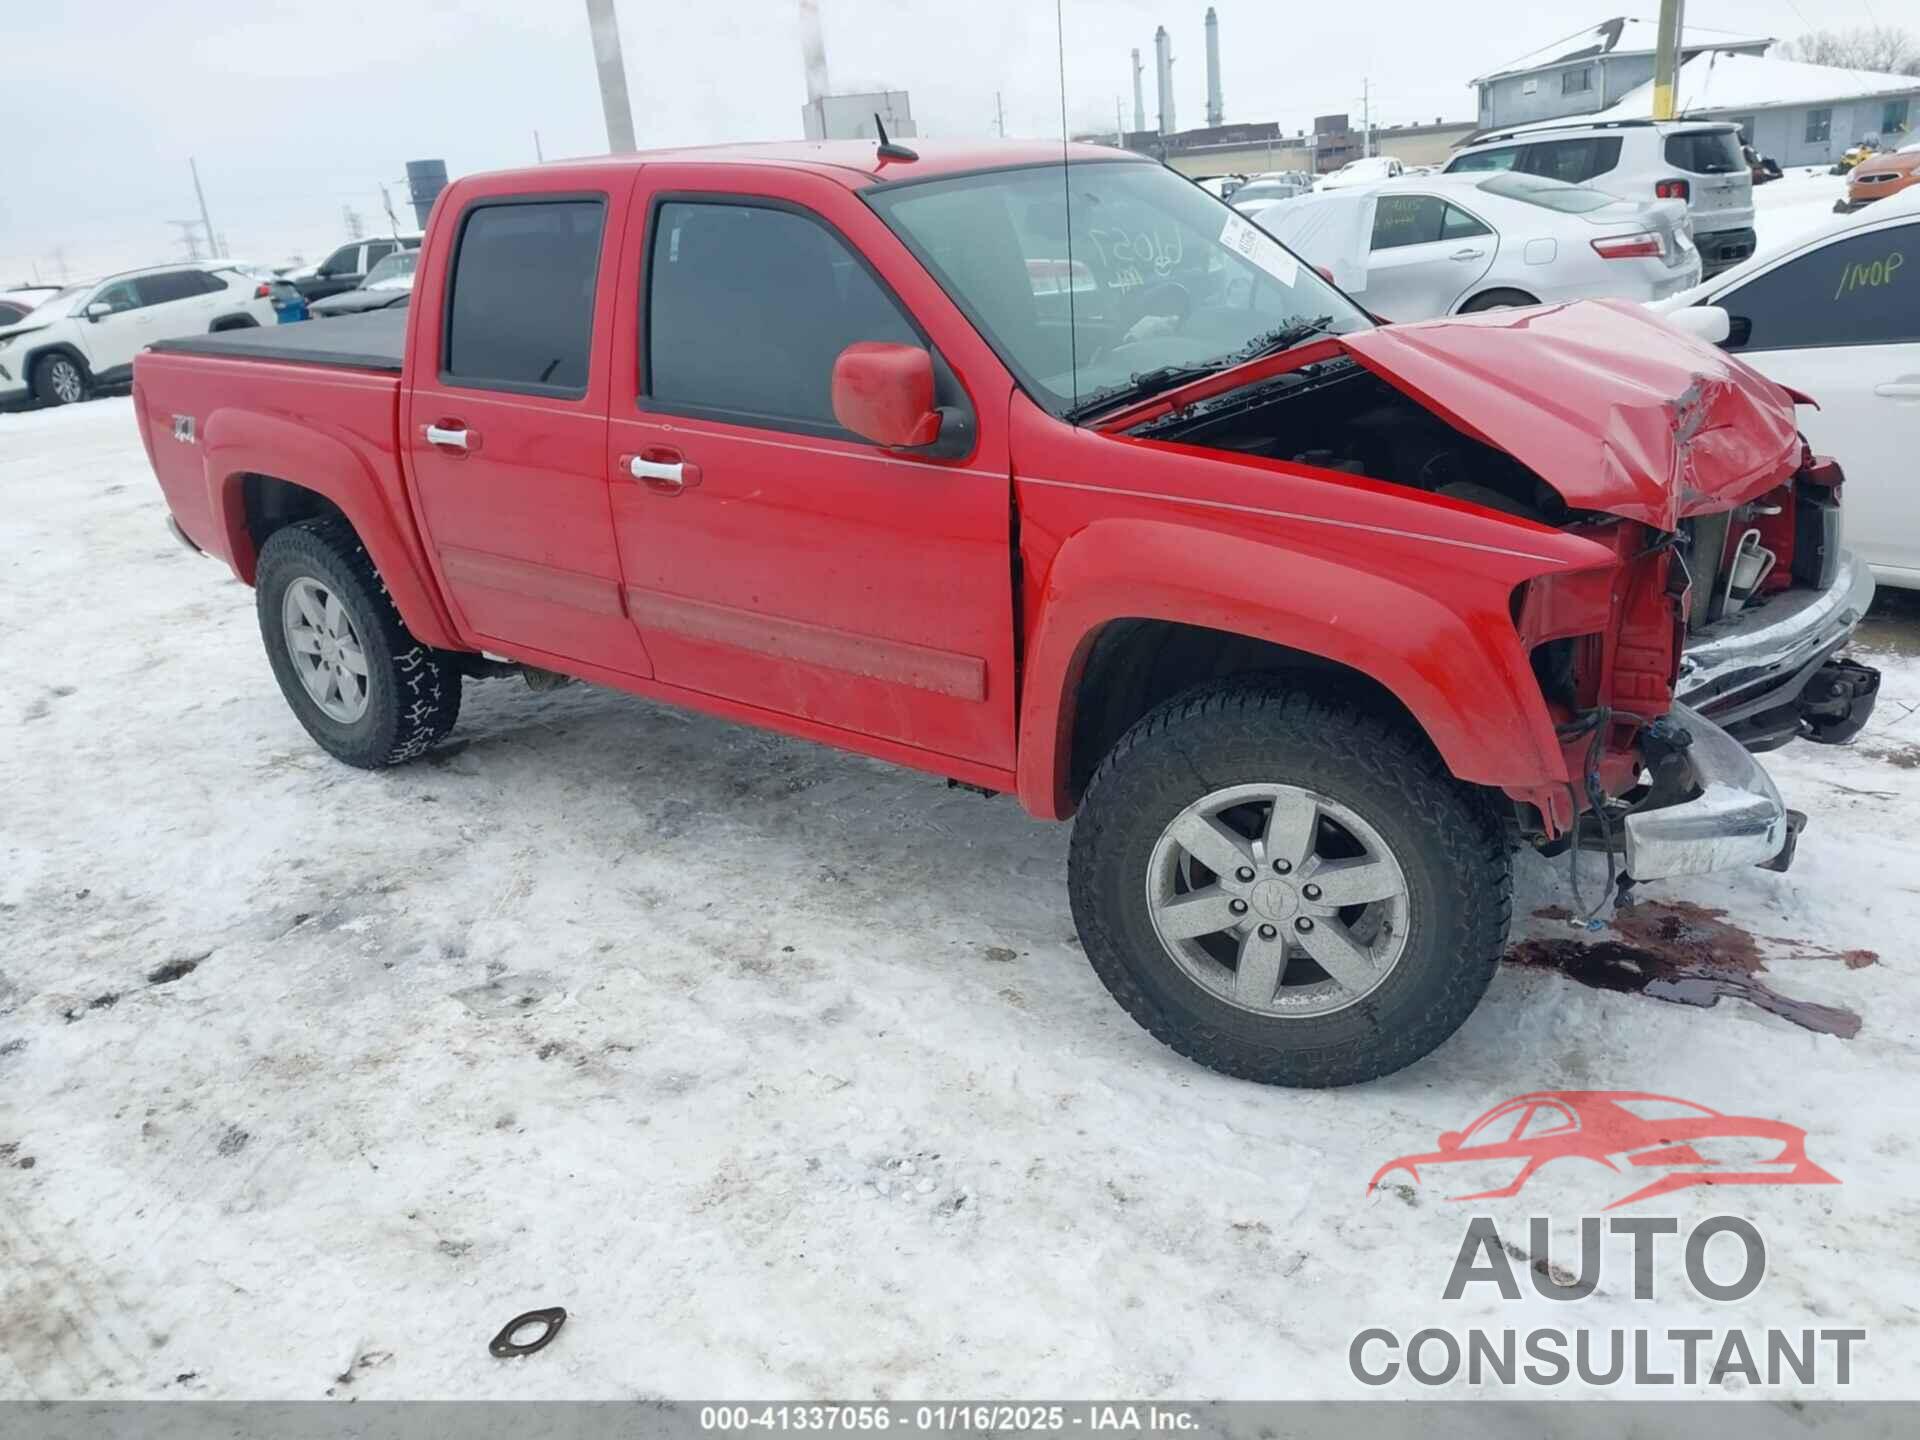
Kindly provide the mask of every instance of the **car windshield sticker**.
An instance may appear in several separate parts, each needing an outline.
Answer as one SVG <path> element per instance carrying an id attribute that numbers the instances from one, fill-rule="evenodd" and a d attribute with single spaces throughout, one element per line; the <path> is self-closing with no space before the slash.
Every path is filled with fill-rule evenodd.
<path id="1" fill-rule="evenodd" d="M 1237 214 L 1230 214 L 1220 234 L 1220 243 L 1289 287 L 1295 284 L 1299 263 L 1275 240 L 1262 229 Z"/>

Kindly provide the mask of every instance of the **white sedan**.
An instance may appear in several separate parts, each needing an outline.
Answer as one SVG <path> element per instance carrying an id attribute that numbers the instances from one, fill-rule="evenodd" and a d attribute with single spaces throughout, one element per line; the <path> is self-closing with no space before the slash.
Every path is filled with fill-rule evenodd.
<path id="1" fill-rule="evenodd" d="M 1589 298 L 1657 299 L 1688 289 L 1699 282 L 1702 263 L 1689 235 L 1683 201 L 1625 201 L 1597 190 L 1526 174 L 1474 172 L 1409 178 L 1307 196 L 1244 212 L 1298 255 L 1330 275 L 1335 283 L 1383 320 L 1406 321 L 1503 307 Z"/>
<path id="2" fill-rule="evenodd" d="M 1809 396 L 1818 408 L 1801 407 L 1799 423 L 1813 449 L 1837 459 L 1846 476 L 1846 541 L 1888 585 L 1920 590 L 1920 375 L 1920 187 L 1912 187 L 1770 253 L 1759 254 L 1696 288 L 1654 306 L 1682 328 L 1727 349 L 1776 382 Z"/>

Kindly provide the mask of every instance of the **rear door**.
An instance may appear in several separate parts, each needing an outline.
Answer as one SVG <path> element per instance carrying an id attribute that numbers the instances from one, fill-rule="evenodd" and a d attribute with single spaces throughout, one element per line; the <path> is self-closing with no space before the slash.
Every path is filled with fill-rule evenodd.
<path id="1" fill-rule="evenodd" d="M 891 745 L 1011 769 L 1014 692 L 1010 483 L 1005 428 L 1010 379 L 890 231 L 840 183 L 811 175 L 663 164 L 643 171 L 627 251 L 607 459 L 628 605 L 663 682 L 877 743 L 860 747 L 892 755 Z M 882 450 L 839 426 L 830 401 L 831 368 L 842 349 L 860 340 L 928 347 L 948 369 L 942 392 L 973 420 L 973 453 L 949 459 Z M 891 255 L 890 285 L 868 257 Z M 998 386 L 969 394 L 959 375 Z"/>
<path id="2" fill-rule="evenodd" d="M 1843 518 L 1845 543 L 1876 568 L 1902 570 L 1908 584 L 1920 583 L 1920 452 L 1920 219 L 1858 231 L 1804 251 L 1713 298 L 1732 318 L 1733 334 L 1725 347 L 1775 381 L 1802 391 L 1818 403 L 1798 410 L 1800 427 L 1815 450 L 1838 459 L 1846 475 Z"/>
<path id="3" fill-rule="evenodd" d="M 1438 196 L 1394 190 L 1376 195 L 1364 302 L 1370 312 L 1390 320 L 1411 321 L 1447 314 L 1492 265 L 1498 239 L 1482 221 Z"/>
<path id="4" fill-rule="evenodd" d="M 608 337 L 614 329 L 614 280 L 632 174 L 605 188 L 581 189 L 576 179 L 558 171 L 532 179 L 512 194 L 474 194 L 448 217 L 447 240 L 426 252 L 410 331 L 403 442 L 433 563 L 463 626 L 485 648 L 553 668 L 645 677 L 652 672 L 644 647 L 623 608 L 606 473 Z"/>
<path id="5" fill-rule="evenodd" d="M 154 341 L 204 333 L 209 329 L 225 287 L 202 270 L 181 269 L 138 276 L 135 283 L 144 303 L 143 311 L 146 321 L 143 345 Z"/>

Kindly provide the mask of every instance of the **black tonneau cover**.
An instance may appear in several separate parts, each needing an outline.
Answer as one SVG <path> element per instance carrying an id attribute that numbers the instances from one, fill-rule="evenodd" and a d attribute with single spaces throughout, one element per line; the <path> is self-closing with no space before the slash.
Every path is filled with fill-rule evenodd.
<path id="1" fill-rule="evenodd" d="M 397 374 L 401 371 L 408 309 L 402 308 L 267 327 L 255 327 L 160 341 L 149 347 L 156 352 L 204 355 L 218 358 L 267 360 L 341 368 L 367 369 Z"/>

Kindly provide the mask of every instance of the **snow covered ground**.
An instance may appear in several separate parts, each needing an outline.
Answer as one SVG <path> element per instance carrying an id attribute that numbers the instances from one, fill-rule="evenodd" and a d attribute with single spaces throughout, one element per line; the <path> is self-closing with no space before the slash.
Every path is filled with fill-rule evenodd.
<path id="1" fill-rule="evenodd" d="M 263 662 L 249 590 L 172 542 L 124 398 L 0 419 L 0 1312 L 0 1396 L 246 1397 L 1011 1396 L 1325 1397 L 1422 1394 L 1409 1380 L 1367 1391 L 1348 1376 L 1347 1345 L 1363 1327 L 1865 1326 L 1851 1394 L 1912 1397 L 1920 1264 L 1920 975 L 1920 679 L 1914 607 L 1874 631 L 1886 689 L 1872 730 L 1849 749 L 1790 748 L 1767 763 L 1811 824 L 1794 869 L 1654 887 L 1649 897 L 1719 907 L 1755 937 L 1775 990 L 1858 1015 L 1856 1038 L 1814 1033 L 1731 996 L 1702 1009 L 1589 988 L 1552 969 L 1506 965 L 1465 1030 L 1435 1055 L 1385 1082 L 1332 1094 L 1272 1091 L 1215 1077 L 1162 1050 L 1107 998 L 1076 947 L 1062 880 L 1067 831 L 919 775 L 582 686 L 534 697 L 513 681 L 470 686 L 457 741 L 419 765 L 372 776 L 331 763 L 295 725 Z M 1463 1207 L 1431 1188 L 1366 1192 L 1373 1171 L 1516 1094 L 1543 1089 L 1641 1089 L 1805 1127 L 1809 1155 L 1841 1184 L 1682 1192 L 1631 1213 L 1749 1216 L 1767 1240 L 1769 1271 L 1749 1300 L 1715 1307 L 1685 1290 L 1677 1248 L 1662 1253 L 1655 1300 L 1635 1300 L 1626 1252 L 1610 1243 L 1597 1294 L 1579 1303 L 1440 1296 L 1472 1208 L 1526 1249 L 1525 1216 L 1551 1212 L 1561 1247 L 1575 1218 L 1621 1193 L 1547 1172 L 1518 1199 Z M 1516 939 L 1607 940 L 1534 913 L 1566 901 L 1563 867 L 1521 860 Z M 485 1342 L 511 1314 L 557 1304 L 573 1317 L 551 1348 L 521 1361 L 491 1359 Z"/>
<path id="2" fill-rule="evenodd" d="M 1834 203 L 1846 196 L 1847 177 L 1831 175 L 1825 167 L 1792 167 L 1785 170 L 1779 179 L 1754 188 L 1757 254 L 1780 249 L 1841 218 L 1833 210 Z"/>

